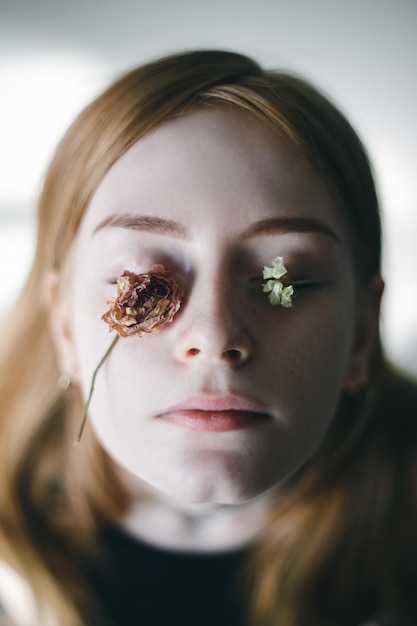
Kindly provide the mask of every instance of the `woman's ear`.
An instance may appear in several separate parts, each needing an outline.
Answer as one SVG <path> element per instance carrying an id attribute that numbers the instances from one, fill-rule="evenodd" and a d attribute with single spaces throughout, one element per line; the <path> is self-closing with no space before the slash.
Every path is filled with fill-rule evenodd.
<path id="1" fill-rule="evenodd" d="M 343 386 L 345 390 L 353 391 L 357 390 L 365 385 L 367 381 L 369 373 L 369 364 L 372 351 L 379 334 L 380 310 L 382 296 L 384 288 L 384 283 L 381 276 L 377 274 L 366 289 L 366 294 L 361 291 L 359 295 L 359 302 L 356 329 L 352 351 L 345 376 Z"/>
<path id="2" fill-rule="evenodd" d="M 50 270 L 44 275 L 42 292 L 44 305 L 47 310 L 50 330 L 59 366 L 61 373 L 69 377 L 72 383 L 77 383 L 79 379 L 78 363 L 74 346 L 72 326 L 71 322 L 70 299 L 68 295 L 64 296 L 60 287 L 60 278 L 56 271 Z"/>

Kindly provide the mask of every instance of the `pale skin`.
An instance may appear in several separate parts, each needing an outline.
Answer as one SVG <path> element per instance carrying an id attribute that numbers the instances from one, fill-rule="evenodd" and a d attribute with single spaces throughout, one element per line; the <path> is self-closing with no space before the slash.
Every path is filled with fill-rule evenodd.
<path id="1" fill-rule="evenodd" d="M 101 318 L 115 289 L 115 280 L 123 271 L 146 272 L 157 262 L 176 273 L 185 291 L 184 303 L 172 324 L 153 336 L 121 338 L 98 375 L 89 417 L 98 438 L 138 494 L 138 503 L 123 522 L 134 534 L 161 545 L 191 549 L 225 549 L 250 542 L 260 531 L 280 483 L 314 454 L 329 427 L 342 389 L 358 387 L 366 381 L 369 353 L 377 330 L 382 281 L 377 277 L 366 294 L 359 295 L 346 221 L 322 182 L 292 146 L 265 126 L 229 108 L 203 109 L 164 124 L 138 141 L 112 166 L 99 185 L 86 212 L 74 245 L 71 297 L 62 300 L 52 285 L 50 291 L 52 328 L 62 369 L 80 384 L 84 397 L 88 394 L 92 372 L 113 338 Z M 219 431 L 189 428 L 175 407 L 196 398 L 209 405 L 211 414 L 228 403 L 252 414 L 249 426 Z M 283 257 L 295 290 L 293 308 L 273 307 L 262 290 L 262 268 L 278 255 Z"/>

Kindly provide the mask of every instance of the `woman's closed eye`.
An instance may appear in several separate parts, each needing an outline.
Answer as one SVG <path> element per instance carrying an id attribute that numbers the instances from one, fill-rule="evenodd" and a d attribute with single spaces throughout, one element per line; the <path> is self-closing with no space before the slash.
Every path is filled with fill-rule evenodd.
<path id="1" fill-rule="evenodd" d="M 322 286 L 324 286 L 323 285 L 325 281 L 312 279 L 298 279 L 300 280 L 295 280 L 291 281 L 291 283 L 296 291 L 306 290 L 309 289 L 316 289 Z"/>

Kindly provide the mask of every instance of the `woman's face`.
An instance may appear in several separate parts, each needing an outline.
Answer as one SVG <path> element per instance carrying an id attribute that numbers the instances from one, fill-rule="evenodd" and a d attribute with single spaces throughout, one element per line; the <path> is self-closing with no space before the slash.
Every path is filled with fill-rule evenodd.
<path id="1" fill-rule="evenodd" d="M 75 375 L 86 397 L 93 371 L 113 337 L 101 318 L 115 292 L 115 280 L 125 269 L 141 274 L 159 262 L 176 274 L 185 291 L 185 300 L 173 323 L 155 334 L 120 339 L 98 375 L 89 417 L 101 443 L 118 464 L 156 489 L 172 497 L 192 502 L 238 503 L 258 495 L 291 474 L 316 451 L 332 419 L 342 387 L 352 383 L 365 366 L 367 353 L 356 293 L 353 265 L 344 218 L 333 204 L 323 184 L 294 149 L 265 126 L 230 108 L 200 110 L 162 125 L 134 144 L 110 169 L 98 187 L 87 210 L 76 240 L 70 322 Z M 292 308 L 271 305 L 262 288 L 262 269 L 276 256 L 282 256 L 295 291 Z"/>

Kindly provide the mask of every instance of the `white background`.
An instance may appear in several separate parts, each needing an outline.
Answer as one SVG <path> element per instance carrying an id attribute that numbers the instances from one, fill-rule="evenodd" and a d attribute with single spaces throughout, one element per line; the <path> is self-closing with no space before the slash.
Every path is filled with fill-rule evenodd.
<path id="1" fill-rule="evenodd" d="M 384 272 L 387 284 L 383 318 L 383 334 L 388 354 L 395 363 L 417 375 L 417 187 L 417 97 L 416 74 L 417 48 L 417 0 L 256 0 L 212 0 L 204 2 L 185 0 L 0 0 L 0 315 L 12 304 L 30 264 L 35 236 L 34 209 L 42 175 L 55 144 L 75 114 L 117 74 L 149 59 L 178 50 L 219 47 L 247 53 L 268 67 L 294 70 L 309 78 L 325 91 L 347 115 L 362 137 L 374 163 L 384 212 L 385 234 Z"/>

